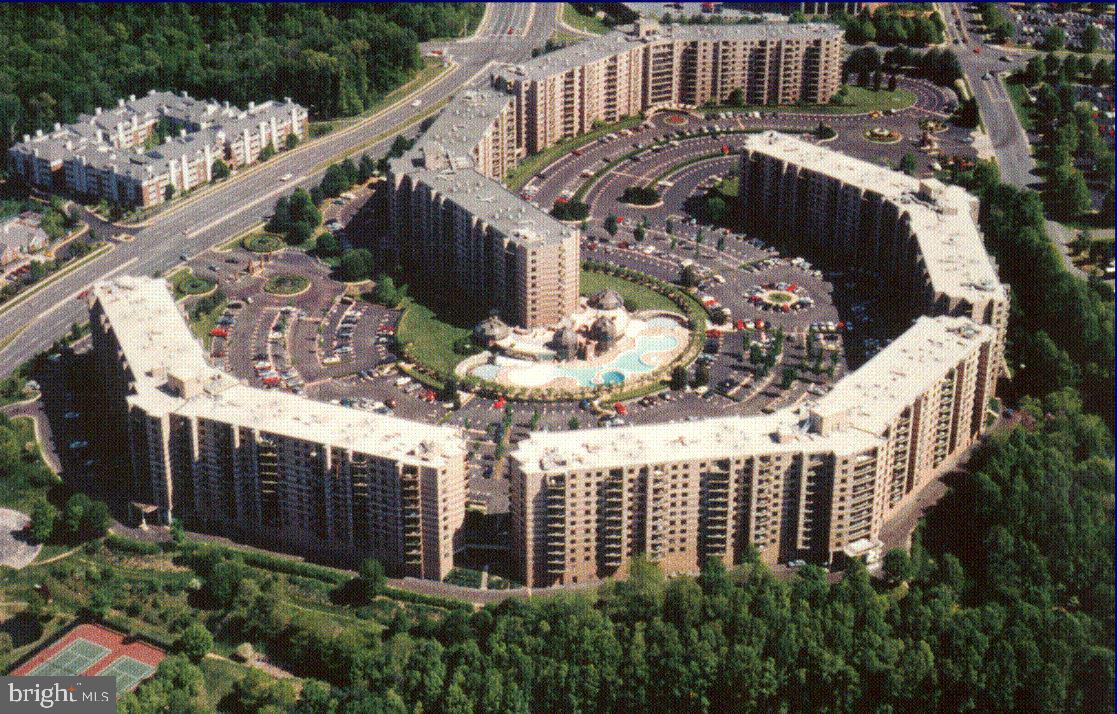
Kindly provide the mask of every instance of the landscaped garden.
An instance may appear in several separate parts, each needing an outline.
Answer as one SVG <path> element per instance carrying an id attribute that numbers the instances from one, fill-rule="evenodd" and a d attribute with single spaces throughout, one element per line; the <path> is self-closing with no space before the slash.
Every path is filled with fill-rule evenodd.
<path id="1" fill-rule="evenodd" d="M 299 275 L 284 273 L 272 277 L 268 279 L 264 286 L 264 291 L 271 294 L 280 295 L 294 295 L 299 294 L 307 290 L 310 285 L 309 279 Z"/>
<path id="2" fill-rule="evenodd" d="M 176 299 L 180 299 L 187 296 L 194 296 L 208 294 L 216 288 L 216 282 L 211 279 L 196 275 L 187 267 L 171 275 L 168 279 L 171 283 Z"/>
<path id="3" fill-rule="evenodd" d="M 243 239 L 242 244 L 244 248 L 252 252 L 259 253 L 267 253 L 274 252 L 280 249 L 284 246 L 284 242 L 281 237 L 273 233 L 265 232 L 260 232 L 249 236 Z"/>
<path id="4" fill-rule="evenodd" d="M 580 277 L 580 293 L 584 296 L 592 295 L 604 289 L 612 289 L 622 296 L 626 308 L 633 312 L 644 310 L 658 310 L 684 314 L 683 310 L 668 297 L 649 288 L 620 277 L 600 272 L 582 270 Z"/>

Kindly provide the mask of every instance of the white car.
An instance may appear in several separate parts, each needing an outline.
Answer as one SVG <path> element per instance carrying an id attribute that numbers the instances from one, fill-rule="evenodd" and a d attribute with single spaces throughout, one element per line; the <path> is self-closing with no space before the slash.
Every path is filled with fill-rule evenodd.
<path id="1" fill-rule="evenodd" d="M 422 100 L 420 99 L 415 99 L 415 100 L 411 102 L 411 106 L 416 108 L 422 105 Z"/>
<path id="2" fill-rule="evenodd" d="M 281 176 L 280 177 L 280 181 L 281 181 L 285 182 L 290 180 L 293 178 L 293 174 L 289 173 L 286 173 Z"/>

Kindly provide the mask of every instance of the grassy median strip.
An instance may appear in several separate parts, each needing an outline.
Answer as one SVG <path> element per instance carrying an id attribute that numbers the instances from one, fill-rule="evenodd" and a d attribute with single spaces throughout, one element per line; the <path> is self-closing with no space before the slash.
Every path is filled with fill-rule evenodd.
<path id="1" fill-rule="evenodd" d="M 627 117 L 616 123 L 600 126 L 575 138 L 565 140 L 525 158 L 510 171 L 505 178 L 505 185 L 511 190 L 515 191 L 520 189 L 535 175 L 561 157 L 575 149 L 588 144 L 607 134 L 636 126 L 643 121 L 643 116 Z"/>
<path id="2" fill-rule="evenodd" d="M 447 96 L 438 102 L 428 107 L 425 111 L 415 115 L 409 119 L 355 146 L 340 152 L 314 166 L 309 173 L 313 173 L 325 168 L 332 164 L 337 163 L 357 153 L 390 137 L 394 134 L 399 134 L 411 126 L 424 120 L 440 110 L 449 103 L 451 97 Z"/>
<path id="3" fill-rule="evenodd" d="M 704 161 L 712 159 L 721 158 L 726 155 L 719 152 L 715 152 L 691 158 L 676 164 L 665 170 L 656 176 L 649 182 L 648 186 L 653 188 L 669 176 L 674 174 L 691 165 Z"/>

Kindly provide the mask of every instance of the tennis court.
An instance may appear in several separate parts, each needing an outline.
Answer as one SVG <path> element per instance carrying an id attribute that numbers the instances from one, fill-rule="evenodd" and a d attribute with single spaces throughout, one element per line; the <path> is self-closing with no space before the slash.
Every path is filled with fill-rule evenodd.
<path id="1" fill-rule="evenodd" d="M 109 648 L 84 639 L 78 638 L 30 671 L 28 676 L 79 676 L 111 652 Z"/>
<path id="2" fill-rule="evenodd" d="M 156 667 L 139 661 L 123 654 L 106 667 L 98 672 L 98 676 L 116 676 L 118 687 L 117 691 L 122 693 L 130 691 L 155 671 Z"/>

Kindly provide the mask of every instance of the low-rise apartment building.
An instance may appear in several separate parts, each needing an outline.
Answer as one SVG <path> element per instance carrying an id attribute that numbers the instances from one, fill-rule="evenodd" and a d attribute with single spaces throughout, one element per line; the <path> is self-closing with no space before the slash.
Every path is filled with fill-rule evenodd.
<path id="1" fill-rule="evenodd" d="M 984 407 L 996 379 L 990 359 L 996 341 L 995 330 L 963 317 L 921 317 L 912 328 L 815 403 L 762 416 L 715 418 L 701 421 L 533 434 L 511 454 L 511 504 L 513 548 L 521 576 L 530 587 L 577 583 L 623 574 L 632 557 L 644 553 L 669 573 L 696 572 L 708 558 L 721 558 L 728 566 L 741 560 L 746 550 L 755 546 L 763 562 L 776 563 L 802 558 L 821 563 L 872 546 L 884 519 L 930 478 L 948 468 L 982 431 Z"/>
<path id="2" fill-rule="evenodd" d="M 208 364 L 200 344 L 192 337 L 164 281 L 149 278 L 120 277 L 94 285 L 89 297 L 94 357 L 102 395 L 103 437 L 128 445 L 132 464 L 130 487 L 134 501 L 154 505 L 162 523 L 177 517 L 206 530 L 274 548 L 352 563 L 369 556 L 381 560 L 389 570 L 416 577 L 442 579 L 452 567 L 454 548 L 464 516 L 465 486 L 464 445 L 459 430 L 413 422 L 248 386 Z"/>
<path id="3" fill-rule="evenodd" d="M 663 26 L 644 18 L 629 28 L 586 40 L 519 65 L 502 67 L 492 78 L 495 85 L 515 95 L 519 143 L 530 154 L 589 130 L 595 122 L 611 122 L 655 108 L 686 107 L 725 103 L 738 88 L 749 105 L 809 103 L 826 104 L 841 86 L 842 29 L 830 24 L 744 24 Z"/>
<path id="4" fill-rule="evenodd" d="M 247 111 L 214 102 L 202 102 L 186 95 L 152 90 L 145 97 L 121 99 L 115 108 L 80 115 L 77 122 L 67 125 L 55 124 L 53 131 L 24 136 L 22 142 L 8 149 L 8 163 L 13 174 L 25 182 L 47 190 L 72 192 L 78 196 L 144 208 L 164 201 L 168 185 L 181 193 L 211 180 L 213 163 L 220 158 L 233 167 L 256 162 L 264 146 L 282 149 L 288 135 L 307 136 L 308 118 L 305 109 L 288 99 L 283 102 L 250 103 Z"/>

